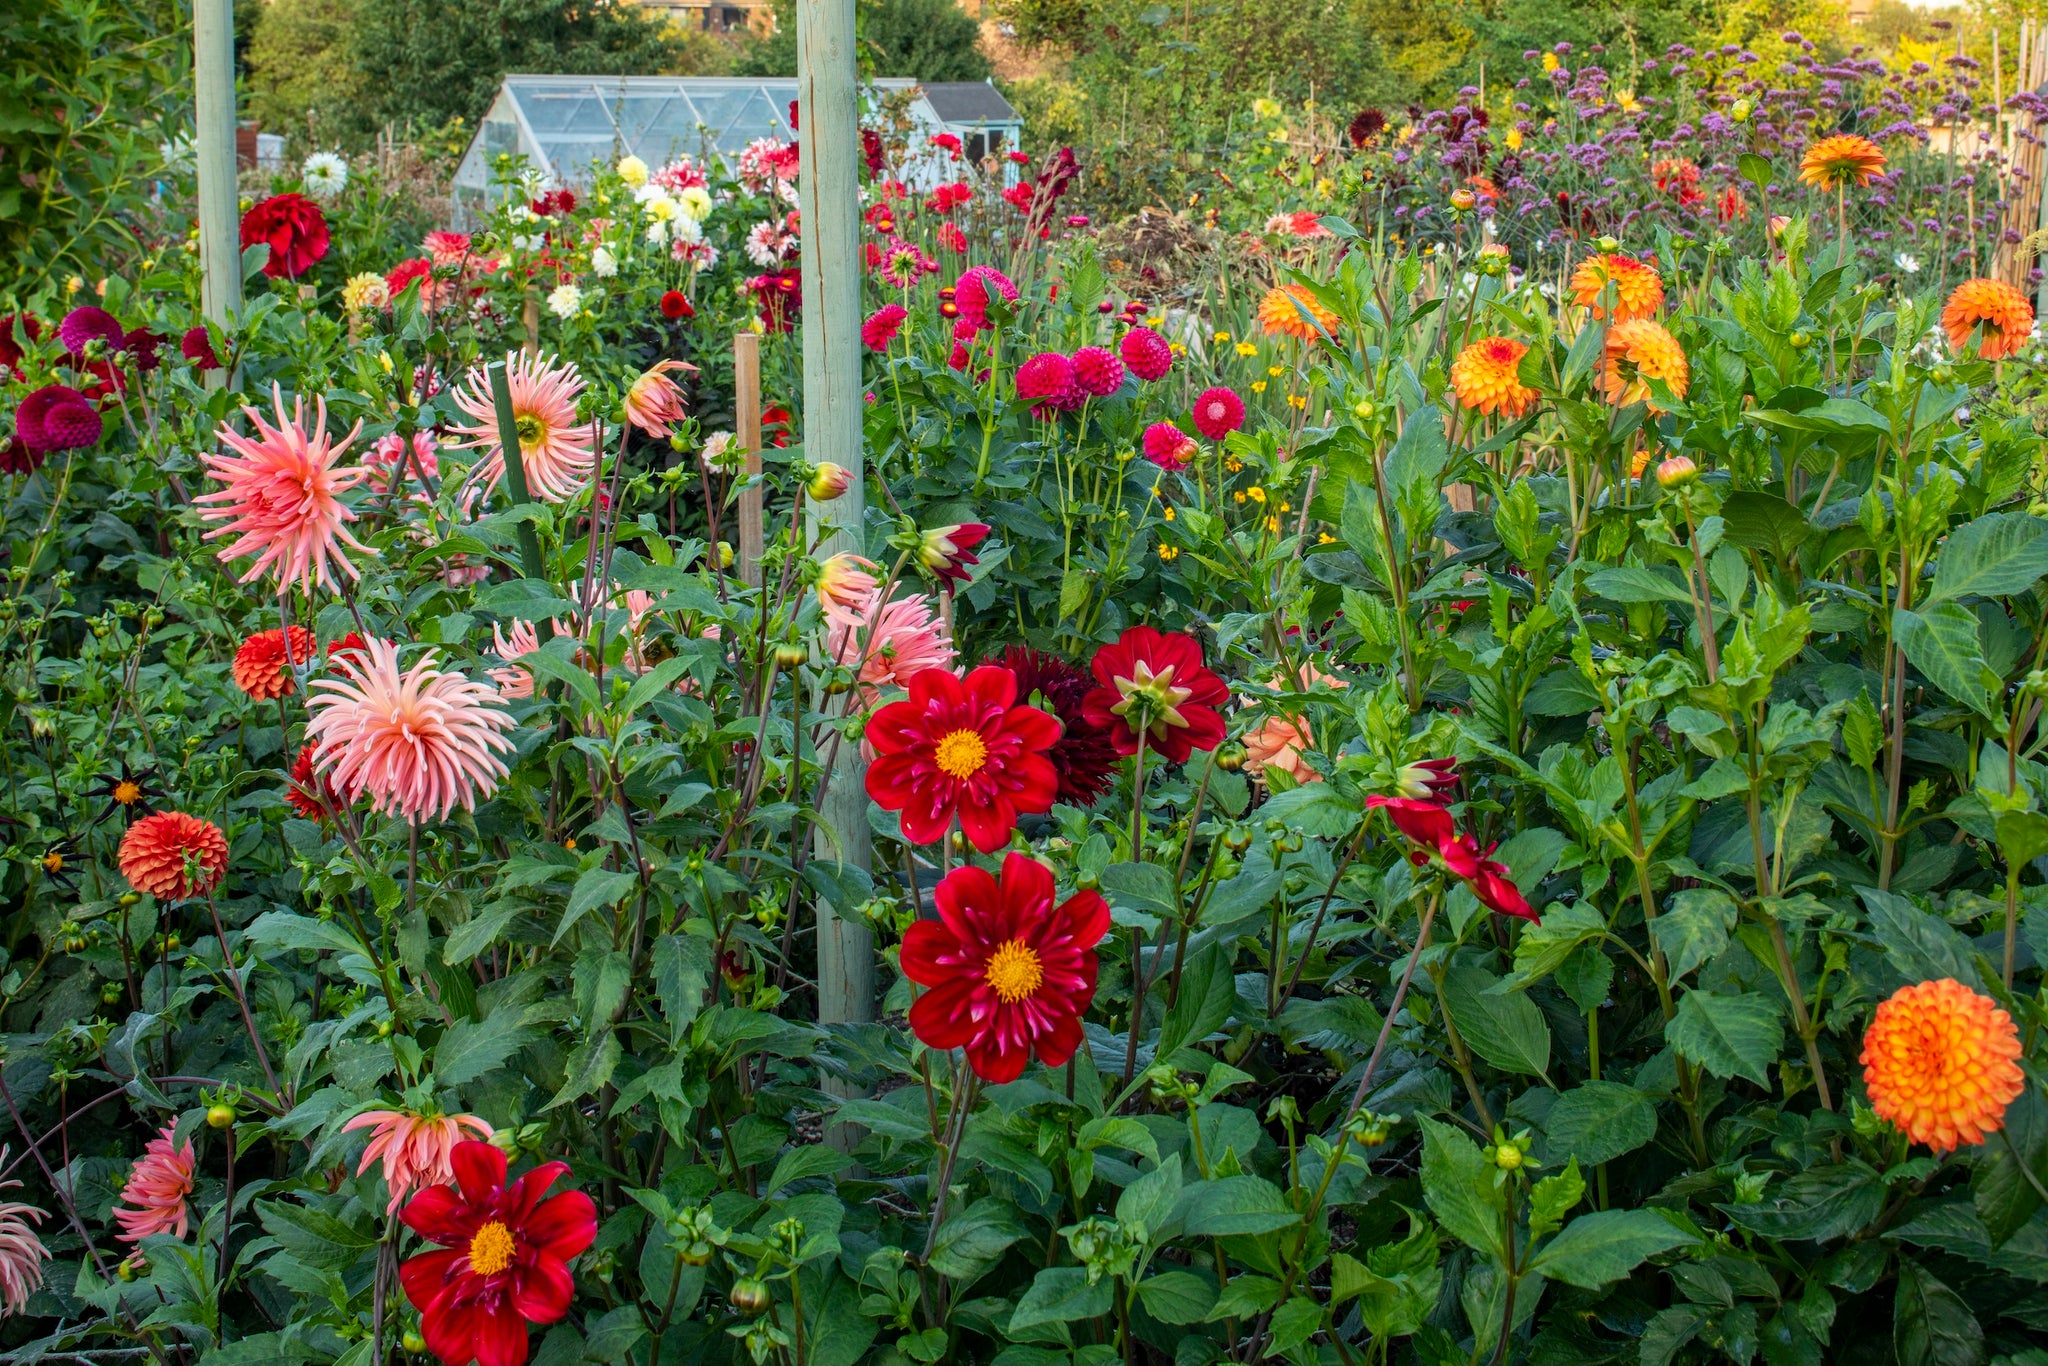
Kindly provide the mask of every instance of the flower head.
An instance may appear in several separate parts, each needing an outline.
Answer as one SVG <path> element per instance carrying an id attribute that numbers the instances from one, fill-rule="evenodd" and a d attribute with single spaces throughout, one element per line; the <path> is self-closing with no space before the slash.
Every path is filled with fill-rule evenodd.
<path id="1" fill-rule="evenodd" d="M 35 456 L 37 465 L 49 453 L 91 447 L 99 441 L 104 429 L 103 420 L 88 398 L 77 390 L 61 385 L 48 385 L 33 391 L 22 399 L 16 411 L 16 435 L 24 447 Z"/>
<path id="2" fill-rule="evenodd" d="M 826 655 L 833 664 L 854 667 L 860 682 L 870 691 L 886 683 L 904 687 L 920 672 L 951 669 L 955 658 L 954 647 L 943 623 L 938 619 L 929 600 L 919 594 L 852 610 L 827 607 Z"/>
<path id="3" fill-rule="evenodd" d="M 227 867 L 229 850 L 225 836 L 216 824 L 179 811 L 163 811 L 141 818 L 129 827 L 119 847 L 119 866 L 135 890 L 166 900 L 183 899 L 206 895 L 221 882 Z"/>
<path id="4" fill-rule="evenodd" d="M 1818 140 L 1809 147 L 1801 159 L 1799 177 L 1802 182 L 1827 190 L 1840 190 L 1851 184 L 1866 186 L 1882 171 L 1887 161 L 1880 148 L 1868 138 L 1853 134 L 1837 134 Z"/>
<path id="5" fill-rule="evenodd" d="M 222 368 L 221 363 L 212 346 L 210 335 L 206 327 L 202 325 L 188 329 L 180 338 L 180 353 L 199 370 L 206 371 Z"/>
<path id="6" fill-rule="evenodd" d="M 543 1325 L 563 1319 L 574 1296 L 574 1280 L 567 1264 L 593 1243 L 598 1227 L 594 1204 L 584 1192 L 569 1191 L 542 1198 L 569 1169 L 566 1163 L 546 1162 L 509 1184 L 505 1152 L 484 1142 L 469 1139 L 455 1145 L 450 1155 L 453 1182 L 422 1189 L 403 1210 L 401 1221 L 438 1247 L 408 1259 L 398 1271 L 407 1298 L 419 1312 L 427 1348 L 449 1366 L 522 1366 L 528 1354 L 528 1324 Z"/>
<path id="7" fill-rule="evenodd" d="M 1619 407 L 1640 401 L 1648 403 L 1653 411 L 1658 411 L 1650 395 L 1649 380 L 1661 380 L 1674 396 L 1682 398 L 1688 389 L 1689 367 L 1685 352 L 1667 330 L 1653 320 L 1639 319 L 1616 323 L 1607 333 L 1600 382 L 1604 396 Z"/>
<path id="8" fill-rule="evenodd" d="M 666 290 L 659 299 L 659 308 L 663 316 L 672 321 L 693 317 L 695 312 L 686 295 L 677 290 Z"/>
<path id="9" fill-rule="evenodd" d="M 298 193 L 285 193 L 259 201 L 243 215 L 240 224 L 240 246 L 244 251 L 259 244 L 269 247 L 269 255 L 262 268 L 266 277 L 296 279 L 327 255 L 330 239 L 328 226 L 318 204 Z"/>
<path id="10" fill-rule="evenodd" d="M 2031 303 L 2021 291 L 2004 281 L 1982 278 L 1964 281 L 1951 292 L 1940 319 L 1954 350 L 1964 352 L 1974 334 L 1979 336 L 1978 353 L 1985 360 L 1999 360 L 2016 354 L 2032 333 L 2035 314 Z"/>
<path id="11" fill-rule="evenodd" d="M 645 161 L 634 155 L 628 155 L 618 161 L 615 168 L 619 176 L 628 186 L 636 188 L 646 183 L 649 176 L 649 169 Z"/>
<path id="12" fill-rule="evenodd" d="M 1221 441 L 1230 433 L 1242 427 L 1245 416 L 1245 408 L 1242 400 L 1232 389 L 1222 386 L 1215 386 L 1204 390 L 1194 401 L 1191 418 L 1198 431 L 1210 441 Z"/>
<path id="13" fill-rule="evenodd" d="M 1192 750 L 1214 750 L 1227 733 L 1219 707 L 1228 700 L 1228 688 L 1221 678 L 1203 665 L 1201 646 L 1193 637 L 1140 625 L 1125 629 L 1116 642 L 1099 648 L 1090 664 L 1097 686 L 1084 701 L 1086 719 L 1107 731 L 1119 754 L 1135 754 L 1141 742 L 1150 751 L 1173 763 L 1185 762 Z"/>
<path id="14" fill-rule="evenodd" d="M 963 1047 L 974 1074 L 994 1085 L 1017 1080 L 1032 1054 L 1048 1067 L 1062 1066 L 1083 1044 L 1080 1018 L 1094 998 L 1098 967 L 1095 948 L 1109 928 L 1109 908 L 1098 893 L 1087 889 L 1056 905 L 1052 871 L 1032 858 L 1014 851 L 1006 857 L 999 877 L 971 865 L 958 868 L 941 880 L 933 894 L 939 920 L 914 922 L 905 933 L 899 957 L 904 975 L 927 990 L 911 1005 L 911 1029 L 929 1048 Z"/>
<path id="15" fill-rule="evenodd" d="M 17 1202 L 0 1202 L 0 1315 L 19 1314 L 43 1281 L 43 1263 L 50 1255 L 33 1226 L 47 1218 L 47 1212 L 34 1206 Z M 0 1181 L 0 1189 L 19 1187 L 20 1181 Z M 0 1147 L 0 1163 L 4 1163 L 7 1149 Z"/>
<path id="16" fill-rule="evenodd" d="M 0 368 L 18 372 L 25 356 L 24 343 L 33 343 L 40 339 L 43 331 L 43 323 L 30 313 L 0 313 Z M 22 339 L 17 341 L 17 327 Z"/>
<path id="17" fill-rule="evenodd" d="M 564 282 L 548 293 L 545 303 L 550 312 L 559 319 L 566 321 L 574 317 L 583 305 L 583 294 L 580 288 L 572 282 Z"/>
<path id="18" fill-rule="evenodd" d="M 248 637 L 238 649 L 231 669 L 238 687 L 254 700 L 264 702 L 290 695 L 296 689 L 294 670 L 310 663 L 315 647 L 314 637 L 305 628 L 294 624 L 286 630 L 266 630 Z"/>
<path id="19" fill-rule="evenodd" d="M 1199 454 L 1199 449 L 1193 439 L 1173 423 L 1163 421 L 1150 424 L 1143 434 L 1142 445 L 1146 458 L 1162 469 L 1171 472 L 1183 469 Z"/>
<path id="20" fill-rule="evenodd" d="M 1157 332 L 1147 327 L 1133 327 L 1124 334 L 1119 343 L 1119 354 L 1125 366 L 1142 382 L 1155 382 L 1161 380 L 1170 372 L 1173 362 L 1172 346 Z"/>
<path id="21" fill-rule="evenodd" d="M 194 1188 L 195 1153 L 190 1141 L 174 1147 L 175 1126 L 166 1125 L 145 1147 L 144 1154 L 134 1165 L 119 1197 L 128 1207 L 115 1207 L 112 1215 L 123 1231 L 116 1235 L 119 1241 L 135 1243 L 153 1235 L 164 1234 L 183 1239 L 190 1225 L 186 1198 Z"/>
<path id="22" fill-rule="evenodd" d="M 327 436 L 324 398 L 318 399 L 313 423 L 308 427 L 301 396 L 287 418 L 279 389 L 272 387 L 277 424 L 272 427 L 254 407 L 243 408 L 255 432 L 245 436 L 223 423 L 216 431 L 233 454 L 203 456 L 209 474 L 226 487 L 198 498 L 203 519 L 227 523 L 204 538 L 237 537 L 218 554 L 222 562 L 253 554 L 257 559 L 239 581 L 247 583 L 273 570 L 280 586 L 296 582 L 307 588 L 330 584 L 330 559 L 352 578 L 360 576 L 342 547 L 368 551 L 346 528 L 357 516 L 338 496 L 367 477 L 364 468 L 338 469 L 336 464 L 360 430 L 360 423 L 337 445 Z"/>
<path id="23" fill-rule="evenodd" d="M 1519 418 L 1537 401 L 1538 392 L 1520 382 L 1519 364 L 1530 348 L 1524 343 L 1501 335 L 1477 339 L 1464 347 L 1452 365 L 1450 380 L 1461 404 L 1483 414 Z"/>
<path id="24" fill-rule="evenodd" d="M 350 277 L 343 286 L 341 300 L 346 312 L 356 314 L 386 307 L 391 300 L 391 291 L 385 278 L 373 272 L 362 272 Z"/>
<path id="25" fill-rule="evenodd" d="M 1270 767 L 1286 772 L 1297 784 L 1320 782 L 1323 776 L 1303 759 L 1302 751 L 1313 744 L 1313 736 L 1306 719 L 1274 714 L 1266 717 L 1257 728 L 1244 734 L 1242 738 L 1246 753 L 1245 766 L 1254 776 L 1263 776 Z"/>
<path id="26" fill-rule="evenodd" d="M 966 270 L 956 281 L 954 297 L 960 319 L 968 321 L 976 331 L 988 326 L 988 308 L 997 299 L 1014 303 L 1018 297 L 1017 287 L 1007 276 L 991 267 L 979 266 Z"/>
<path id="27" fill-rule="evenodd" d="M 343 1125 L 344 1133 L 369 1127 L 373 1134 L 358 1164 L 358 1175 L 367 1171 L 373 1163 L 382 1162 L 382 1173 L 391 1196 L 386 1215 L 395 1213 L 407 1195 L 417 1188 L 451 1183 L 456 1179 L 450 1159 L 466 1128 L 481 1140 L 491 1138 L 494 1129 L 485 1120 L 466 1114 L 427 1116 L 404 1110 L 367 1110 Z"/>
<path id="28" fill-rule="evenodd" d="M 425 234 L 420 247 L 435 265 L 460 265 L 470 256 L 472 249 L 472 238 L 467 234 L 446 230 L 434 230 Z"/>
<path id="29" fill-rule="evenodd" d="M 1387 125 L 1386 115 L 1377 108 L 1368 107 L 1359 111 L 1353 118 L 1347 128 L 1347 134 L 1354 147 L 1363 148 L 1384 131 Z"/>
<path id="30" fill-rule="evenodd" d="M 1126 369 L 1119 357 L 1102 347 L 1086 346 L 1076 350 L 1070 358 L 1075 382 L 1085 393 L 1097 397 L 1105 397 L 1114 393 L 1121 387 Z"/>
<path id="31" fill-rule="evenodd" d="M 862 343 L 865 348 L 872 351 L 883 352 L 891 348 L 909 312 L 902 304 L 890 303 L 878 309 L 864 320 L 861 331 Z"/>
<path id="32" fill-rule="evenodd" d="M 125 336 L 124 330 L 114 315 L 95 305 L 81 305 L 71 309 L 59 324 L 58 336 L 68 355 L 74 360 L 84 359 L 91 344 L 98 340 L 103 351 L 109 353 L 120 350 Z"/>
<path id="33" fill-rule="evenodd" d="M 1397 774 L 1397 791 L 1400 798 L 1442 804 L 1448 802 L 1460 779 L 1455 757 L 1446 757 L 1419 761 L 1403 766 Z"/>
<path id="34" fill-rule="evenodd" d="M 574 363 L 557 364 L 550 358 L 508 351 L 505 368 L 525 476 L 533 497 L 558 504 L 570 498 L 587 482 L 596 462 L 595 433 L 589 425 L 576 422 L 576 407 L 585 385 Z M 454 393 L 455 405 L 471 420 L 452 429 L 468 439 L 456 444 L 485 452 L 469 475 L 487 494 L 505 476 L 504 449 L 499 437 L 495 400 L 489 375 L 484 366 L 475 366 Z"/>
<path id="35" fill-rule="evenodd" d="M 879 585 L 877 574 L 879 566 L 861 556 L 843 552 L 829 557 L 819 564 L 816 588 L 821 603 L 828 609 L 837 608 L 863 614 L 872 607 Z"/>
<path id="36" fill-rule="evenodd" d="M 1016 392 L 1019 400 L 1031 404 L 1033 415 L 1043 420 L 1052 418 L 1059 412 L 1080 407 L 1086 395 L 1076 381 L 1071 360 L 1059 352 L 1040 352 L 1020 364 L 1015 377 Z"/>
<path id="37" fill-rule="evenodd" d="M 350 804 L 368 793 L 375 811 L 416 821 L 429 817 L 444 819 L 457 804 L 473 811 L 477 794 L 489 795 L 509 770 L 499 755 L 515 748 L 503 733 L 515 724 L 492 687 L 435 667 L 436 653 L 429 649 L 410 669 L 401 669 L 394 643 L 379 639 L 333 660 L 342 677 L 316 679 L 309 688 L 307 738 L 318 744 L 315 763 Z"/>
<path id="38" fill-rule="evenodd" d="M 991 528 L 984 523 L 946 525 L 921 532 L 916 557 L 922 568 L 941 581 L 951 580 L 964 583 L 970 581 L 969 569 L 979 563 L 979 558 L 970 552 L 987 538 Z"/>
<path id="39" fill-rule="evenodd" d="M 1107 730 L 1091 722 L 1085 714 L 1085 699 L 1095 686 L 1091 674 L 1065 659 L 1023 646 L 1008 646 L 998 663 L 1015 677 L 1017 700 L 1030 703 L 1035 697 L 1057 717 L 1063 728 L 1060 738 L 1045 753 L 1057 776 L 1056 801 L 1073 806 L 1090 807 L 1109 790 L 1119 756 Z"/>
<path id="40" fill-rule="evenodd" d="M 1607 318 L 1610 310 L 1615 321 L 1652 318 L 1661 308 L 1665 297 L 1661 278 L 1653 266 L 1628 256 L 1610 251 L 1581 262 L 1569 280 L 1574 302 L 1581 307 L 1589 308 L 1595 318 Z"/>
<path id="41" fill-rule="evenodd" d="M 679 386 L 667 376 L 673 371 L 692 371 L 694 367 L 680 360 L 665 359 L 658 362 L 636 378 L 628 389 L 623 405 L 627 422 L 653 438 L 665 441 L 672 433 L 675 424 L 685 418 L 683 394 Z"/>
<path id="42" fill-rule="evenodd" d="M 961 680 L 945 669 L 927 669 L 909 678 L 909 698 L 880 708 L 868 722 L 864 736 L 877 755 L 866 772 L 867 793 L 882 809 L 900 811 L 904 838 L 925 845 L 943 838 L 956 816 L 967 839 L 982 853 L 992 853 L 1007 843 L 1020 815 L 1049 811 L 1057 793 L 1057 774 L 1044 752 L 1060 738 L 1060 722 L 1037 708 L 1018 704 L 1015 676 L 1001 667 L 981 666 Z"/>
<path id="43" fill-rule="evenodd" d="M 302 745 L 289 773 L 285 793 L 286 800 L 299 817 L 311 821 L 331 820 L 345 804 L 325 778 L 317 772 L 314 763 L 315 744 L 307 743 Z"/>
<path id="44" fill-rule="evenodd" d="M 1323 304 L 1304 284 L 1285 284 L 1269 290 L 1259 302 L 1256 317 L 1266 335 L 1285 335 L 1312 342 L 1326 335 L 1333 335 L 1341 324 L 1338 316 Z"/>
<path id="45" fill-rule="evenodd" d="M 1945 1154 L 1959 1146 L 1979 1144 L 2003 1127 L 2005 1110 L 2024 1088 L 2026 1080 L 2018 1062 L 2022 1050 L 2013 1020 L 1994 1001 L 1950 978 L 1904 986 L 1878 1006 L 1866 1034 L 1861 1059 L 1873 1110 L 1912 1139 Z"/>

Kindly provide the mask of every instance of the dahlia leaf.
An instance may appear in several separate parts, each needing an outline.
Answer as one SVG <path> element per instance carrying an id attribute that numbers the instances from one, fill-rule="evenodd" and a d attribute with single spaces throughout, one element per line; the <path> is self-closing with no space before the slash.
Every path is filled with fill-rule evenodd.
<path id="1" fill-rule="evenodd" d="M 1598 1211 L 1578 1217 L 1543 1248 L 1528 1265 L 1528 1271 L 1586 1289 L 1596 1289 L 1627 1274 L 1651 1256 L 1696 1244 L 1699 1240 L 1656 1211 L 1639 1209 Z"/>

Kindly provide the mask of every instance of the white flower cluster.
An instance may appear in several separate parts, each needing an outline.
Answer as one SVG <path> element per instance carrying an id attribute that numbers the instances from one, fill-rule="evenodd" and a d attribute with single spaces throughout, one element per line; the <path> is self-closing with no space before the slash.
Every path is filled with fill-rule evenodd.
<path id="1" fill-rule="evenodd" d="M 712 210 L 713 202 L 707 190 L 693 185 L 675 192 L 650 176 L 645 163 L 630 155 L 618 164 L 619 175 L 633 188 L 633 196 L 646 221 L 645 239 L 654 246 L 665 246 L 672 242 L 695 243 L 704 240 L 703 223 Z"/>

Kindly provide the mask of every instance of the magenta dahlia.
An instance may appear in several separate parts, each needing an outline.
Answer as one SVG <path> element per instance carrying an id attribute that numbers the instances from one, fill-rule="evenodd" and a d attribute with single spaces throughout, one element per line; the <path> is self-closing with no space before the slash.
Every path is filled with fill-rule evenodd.
<path id="1" fill-rule="evenodd" d="M 58 337 L 73 360 L 83 358 L 89 344 L 96 339 L 101 341 L 108 352 L 121 350 L 125 333 L 120 323 L 108 311 L 93 305 L 82 305 L 72 309 L 59 324 Z"/>
<path id="2" fill-rule="evenodd" d="M 1034 416 L 1048 420 L 1058 412 L 1077 406 L 1083 396 L 1075 378 L 1074 367 L 1068 357 L 1056 352 L 1042 352 L 1025 361 L 1018 369 L 1015 380 L 1018 399 L 1031 403 Z"/>
<path id="3" fill-rule="evenodd" d="M 1142 381 L 1153 382 L 1164 378 L 1172 368 L 1173 358 L 1170 346 L 1160 334 L 1149 328 L 1131 328 L 1120 341 L 1119 349 L 1123 363 Z"/>
<path id="4" fill-rule="evenodd" d="M 1123 362 L 1114 354 L 1102 347 L 1088 346 L 1076 350 L 1071 359 L 1075 381 L 1088 394 L 1103 398 L 1113 393 L 1122 385 L 1125 369 Z"/>
<path id="5" fill-rule="evenodd" d="M 97 443 L 103 432 L 102 418 L 85 395 L 67 386 L 50 385 L 34 391 L 22 399 L 16 414 L 16 433 L 24 445 L 44 454 L 89 447 Z"/>
<path id="6" fill-rule="evenodd" d="M 1170 422 L 1157 422 L 1147 428 L 1142 439 L 1144 453 L 1147 459 L 1164 470 L 1172 472 L 1185 468 L 1198 453 L 1198 448 L 1192 438 Z"/>
<path id="7" fill-rule="evenodd" d="M 1243 425 L 1245 409 L 1242 399 L 1231 389 L 1222 385 L 1205 389 L 1195 400 L 1191 416 L 1198 431 L 1210 441 L 1220 441 Z"/>

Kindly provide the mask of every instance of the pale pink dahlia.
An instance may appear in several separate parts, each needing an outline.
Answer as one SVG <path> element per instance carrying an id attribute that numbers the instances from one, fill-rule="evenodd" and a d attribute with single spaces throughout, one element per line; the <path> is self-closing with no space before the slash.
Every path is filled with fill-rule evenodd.
<path id="1" fill-rule="evenodd" d="M 0 1202 L 0 1315 L 19 1314 L 43 1280 L 42 1264 L 50 1255 L 33 1226 L 47 1218 L 47 1212 L 34 1206 L 16 1202 Z M 0 1182 L 0 1189 L 20 1186 L 18 1181 Z M 4 1165 L 8 1150 L 0 1147 L 0 1165 Z"/>
<path id="2" fill-rule="evenodd" d="M 510 700 L 530 698 L 534 692 L 534 678 L 527 669 L 512 665 L 514 661 L 539 649 L 539 641 L 534 627 L 529 621 L 515 619 L 512 624 L 511 634 L 508 638 L 497 624 L 493 625 L 494 651 L 508 667 L 488 669 L 487 673 L 498 687 L 501 697 Z"/>
<path id="3" fill-rule="evenodd" d="M 346 1132 L 368 1127 L 374 1131 L 357 1168 L 359 1175 L 379 1161 L 391 1196 L 386 1215 L 394 1214 L 408 1193 L 419 1188 L 449 1184 L 456 1180 L 450 1160 L 455 1145 L 465 1139 L 462 1131 L 466 1126 L 479 1139 L 488 1140 L 494 1132 L 490 1123 L 469 1114 L 425 1116 L 406 1111 L 374 1110 L 361 1113 L 343 1126 Z"/>
<path id="4" fill-rule="evenodd" d="M 472 811 L 479 791 L 488 796 L 509 770 L 498 754 L 515 748 L 503 734 L 515 722 L 499 705 L 499 691 L 459 673 L 437 670 L 435 652 L 429 649 L 410 669 L 401 669 L 395 643 L 372 639 L 363 650 L 335 659 L 342 678 L 321 678 L 310 684 L 308 738 L 316 743 L 315 765 L 349 803 L 369 794 L 373 810 L 414 820 L 429 816 L 443 820 L 457 804 Z"/>
<path id="5" fill-rule="evenodd" d="M 951 669 L 956 652 L 943 623 L 936 618 L 931 601 L 920 594 L 895 599 L 866 614 L 828 607 L 826 654 L 832 662 L 852 666 L 857 659 L 859 680 L 870 691 L 884 684 L 906 686 L 911 677 L 927 668 Z"/>
<path id="6" fill-rule="evenodd" d="M 660 440 L 669 439 L 673 426 L 685 418 L 682 390 L 667 375 L 672 370 L 692 371 L 696 368 L 680 360 L 666 359 L 657 363 L 633 381 L 625 397 L 624 408 L 627 420 L 650 437 Z"/>
<path id="7" fill-rule="evenodd" d="M 226 487 L 197 499 L 203 518 L 227 524 L 205 535 L 208 540 L 230 535 L 238 538 L 218 554 L 222 562 L 253 554 L 257 560 L 240 580 L 247 583 L 273 570 L 281 586 L 295 580 L 306 588 L 331 585 L 329 559 L 352 578 L 361 577 L 342 547 L 368 551 L 345 527 L 357 515 L 338 496 L 367 477 L 365 468 L 337 469 L 336 463 L 360 430 L 360 423 L 337 445 L 327 437 L 325 401 L 319 398 L 310 430 L 304 420 L 303 398 L 296 398 L 290 418 L 285 413 L 280 390 L 272 386 L 277 424 L 273 428 L 253 406 L 243 410 L 256 432 L 247 437 L 223 425 L 218 435 L 234 454 L 203 456 L 209 474 Z"/>
<path id="8" fill-rule="evenodd" d="M 556 365 L 540 357 L 507 352 L 506 371 L 526 478 L 533 496 L 547 502 L 565 502 L 587 482 L 596 460 L 594 431 L 590 425 L 577 423 L 576 407 L 585 385 L 574 363 Z M 472 421 L 452 429 L 469 439 L 455 444 L 485 452 L 470 474 L 471 484 L 487 495 L 504 476 L 504 454 L 499 438 L 495 402 L 486 366 L 473 366 L 454 394 L 456 404 Z"/>
<path id="9" fill-rule="evenodd" d="M 184 1238 L 190 1225 L 186 1197 L 194 1188 L 195 1154 L 189 1139 L 182 1147 L 174 1147 L 175 1127 L 167 1125 L 146 1145 L 143 1157 L 136 1162 L 119 1198 L 131 1208 L 114 1208 L 113 1217 L 122 1227 L 117 1240 L 135 1243 L 158 1233 Z"/>

